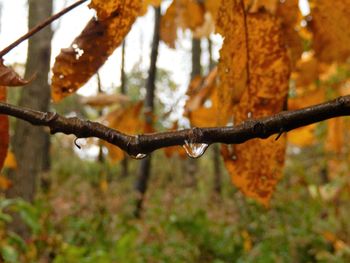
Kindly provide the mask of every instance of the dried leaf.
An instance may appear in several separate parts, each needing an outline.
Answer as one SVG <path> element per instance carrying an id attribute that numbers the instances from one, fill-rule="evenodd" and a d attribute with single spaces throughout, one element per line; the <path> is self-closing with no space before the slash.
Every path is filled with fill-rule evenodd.
<path id="1" fill-rule="evenodd" d="M 162 0 L 143 0 L 142 7 L 140 12 L 140 16 L 145 15 L 148 9 L 148 8 L 150 5 L 154 7 L 159 7 L 161 4 Z"/>
<path id="2" fill-rule="evenodd" d="M 0 170 L 2 169 L 4 162 L 4 161 L 6 157 L 9 144 L 9 125 L 8 116 L 4 115 L 0 115 Z M 6 87 L 0 86 L 0 101 L 6 101 Z"/>
<path id="3" fill-rule="evenodd" d="M 209 12 L 213 18 L 214 22 L 215 21 L 217 20 L 217 16 L 219 9 L 221 5 L 221 0 L 205 0 L 204 2 L 205 10 Z"/>
<path id="4" fill-rule="evenodd" d="M 6 177 L 2 175 L 0 175 L 0 189 L 6 191 L 4 190 L 8 190 L 11 186 L 12 187 L 13 184 L 11 180 L 10 180 Z"/>
<path id="5" fill-rule="evenodd" d="M 248 116 L 258 118 L 275 114 L 283 109 L 288 91 L 290 71 L 290 63 L 283 39 L 283 33 L 278 19 L 264 11 L 259 13 L 247 14 L 248 38 L 250 79 L 248 87 L 243 89 L 239 102 L 234 107 L 233 115 L 235 124 L 237 124 L 248 119 Z M 251 140 L 243 144 L 234 146 L 232 150 L 228 147 L 223 147 L 223 155 L 226 167 L 231 175 L 233 183 L 246 195 L 255 199 L 261 203 L 267 206 L 277 183 L 282 176 L 286 143 L 286 137 L 283 136 L 276 142 L 274 136 L 264 140 L 257 139 Z M 229 11 L 241 16 L 242 20 L 243 13 L 231 6 L 226 6 L 227 14 L 221 10 L 221 16 L 227 16 L 221 20 L 230 23 L 228 17 L 232 16 Z M 238 67 L 233 65 L 229 72 L 226 72 L 226 79 L 237 76 L 237 70 L 242 76 L 242 65 L 239 63 Z M 244 42 L 240 39 L 235 41 Z M 243 42 L 242 46 L 247 46 Z M 233 56 L 239 56 L 234 53 Z M 233 45 L 236 43 L 232 40 Z M 221 70 L 221 74 L 225 73 Z"/>
<path id="6" fill-rule="evenodd" d="M 316 53 L 316 57 L 320 60 L 326 62 L 338 61 L 343 63 L 350 55 L 350 17 L 349 12 L 350 0 L 336 0 L 332 1 L 326 0 L 312 0 L 310 5 L 311 7 L 311 13 L 312 19 L 311 24 L 311 28 L 314 35 L 313 47 Z"/>
<path id="7" fill-rule="evenodd" d="M 220 115 L 219 125 L 226 125 L 232 113 L 232 106 L 239 101 L 246 87 L 247 81 L 247 44 L 243 9 L 239 2 L 240 1 L 230 0 L 228 1 L 223 1 L 218 13 L 217 30 L 224 38 L 224 42 L 220 52 L 220 60 L 218 66 L 218 94 L 220 102 Z"/>
<path id="8" fill-rule="evenodd" d="M 82 104 L 87 105 L 94 107 L 103 107 L 110 106 L 117 103 L 125 103 L 130 101 L 129 97 L 125 95 L 119 94 L 112 94 L 100 93 L 94 96 L 84 97 L 83 96 L 80 100 Z"/>
<path id="9" fill-rule="evenodd" d="M 12 68 L 8 67 L 3 64 L 4 63 L 3 59 L 0 59 L 0 86 L 22 86 L 28 84 L 32 79 L 27 81 L 27 80 L 22 79 Z"/>
<path id="10" fill-rule="evenodd" d="M 296 146 L 301 147 L 305 147 L 313 145 L 316 141 L 315 132 L 316 126 L 314 123 L 313 125 L 309 125 L 304 127 L 299 128 L 289 132 L 288 133 L 287 138 L 288 136 L 288 143 L 290 143 Z"/>
<path id="11" fill-rule="evenodd" d="M 345 127 L 344 118 L 335 118 L 327 121 L 327 132 L 326 147 L 327 151 L 328 151 L 334 154 L 341 154 L 345 144 Z"/>
<path id="12" fill-rule="evenodd" d="M 161 17 L 160 33 L 160 37 L 170 48 L 175 48 L 175 41 L 177 37 L 177 29 L 189 29 L 193 31 L 204 23 L 204 7 L 195 0 L 174 0 L 167 10 L 165 14 Z"/>
<path id="13" fill-rule="evenodd" d="M 278 1 L 279 3 L 276 12 L 276 16 L 280 18 L 282 23 L 282 28 L 287 46 L 290 56 L 293 68 L 303 53 L 303 49 L 302 38 L 300 35 L 302 28 L 299 26 L 301 22 L 302 16 L 299 7 L 299 0 L 288 0 L 286 1 Z"/>
<path id="14" fill-rule="evenodd" d="M 177 156 L 182 159 L 186 159 L 187 157 L 187 155 L 183 147 L 178 146 L 174 146 L 172 147 L 168 147 L 164 148 L 164 152 L 166 157 L 169 158 L 173 158 L 171 157 Z M 172 128 L 168 131 L 174 131 L 178 130 L 178 123 L 176 122 L 174 122 Z"/>
<path id="15" fill-rule="evenodd" d="M 144 121 L 140 119 L 140 115 L 143 105 L 143 102 L 136 103 L 124 108 L 121 108 L 109 113 L 104 119 L 104 122 L 106 122 L 106 125 L 112 128 L 127 134 L 139 134 L 143 132 L 144 126 Z M 109 158 L 115 163 L 120 161 L 125 158 L 125 153 L 121 149 L 114 145 L 104 142 L 104 143 L 107 148 L 109 152 Z"/>
<path id="16" fill-rule="evenodd" d="M 52 97 L 54 101 L 58 101 L 74 92 L 87 82 L 105 62 L 107 59 L 122 42 L 125 37 L 130 30 L 139 13 L 141 6 L 141 0 L 125 0 L 122 5 L 120 1 L 94 1 L 92 5 L 97 8 L 99 15 L 105 19 L 101 21 L 91 20 L 79 36 L 75 39 L 70 47 L 66 49 L 62 49 L 60 54 L 57 57 L 53 68 L 52 89 Z M 116 7 L 113 12 L 104 8 L 111 6 Z"/>

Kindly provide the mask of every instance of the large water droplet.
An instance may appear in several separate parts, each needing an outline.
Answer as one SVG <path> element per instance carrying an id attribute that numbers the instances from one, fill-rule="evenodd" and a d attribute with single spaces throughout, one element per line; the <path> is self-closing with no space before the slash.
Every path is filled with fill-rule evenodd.
<path id="1" fill-rule="evenodd" d="M 130 158 L 131 157 L 134 159 L 140 160 L 143 159 L 147 157 L 147 154 L 139 153 L 135 155 L 130 154 Z"/>
<path id="2" fill-rule="evenodd" d="M 209 145 L 204 143 L 191 143 L 186 140 L 185 141 L 185 145 L 184 143 L 183 147 L 188 155 L 189 157 L 194 158 L 198 158 L 202 156 L 205 152 Z"/>

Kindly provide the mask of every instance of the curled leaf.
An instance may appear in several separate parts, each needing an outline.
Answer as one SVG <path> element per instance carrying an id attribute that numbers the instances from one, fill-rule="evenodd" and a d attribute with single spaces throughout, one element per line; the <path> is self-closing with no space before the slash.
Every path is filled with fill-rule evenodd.
<path id="1" fill-rule="evenodd" d="M 26 80 L 20 77 L 12 68 L 8 67 L 3 64 L 4 63 L 3 59 L 0 59 L 0 86 L 22 86 L 28 84 L 34 77 L 29 80 Z"/>
<path id="2" fill-rule="evenodd" d="M 139 13 L 141 6 L 141 0 L 124 0 L 122 6 L 118 0 L 112 5 L 115 9 L 115 13 L 106 12 L 102 12 L 103 9 L 98 9 L 104 19 L 100 20 L 91 19 L 83 31 L 73 42 L 70 47 L 66 49 L 62 49 L 60 54 L 56 58 L 53 68 L 52 87 L 52 97 L 54 101 L 58 101 L 73 93 L 88 81 L 105 62 L 107 59 L 122 42 L 125 37 L 130 30 Z M 108 6 L 114 1 L 95 1 L 97 6 L 102 7 Z"/>

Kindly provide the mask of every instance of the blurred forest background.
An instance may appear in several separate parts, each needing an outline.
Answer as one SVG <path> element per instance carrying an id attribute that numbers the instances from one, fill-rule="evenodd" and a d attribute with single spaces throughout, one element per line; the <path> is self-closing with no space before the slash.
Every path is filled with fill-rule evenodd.
<path id="1" fill-rule="evenodd" d="M 131 262 L 350 262 L 350 174 L 349 119 L 344 117 L 304 127 L 288 133 L 283 177 L 277 185 L 271 200 L 247 197 L 231 181 L 232 171 L 227 163 L 234 164 L 241 157 L 228 147 L 231 156 L 220 155 L 221 145 L 211 145 L 205 153 L 173 147 L 156 151 L 151 156 L 136 156 L 132 158 L 115 147 L 95 139 L 81 139 L 61 134 L 50 136 L 48 131 L 10 118 L 11 143 L 0 177 L 0 262 Z M 129 134 L 197 127 L 216 126 L 215 108 L 219 102 L 215 100 L 217 77 L 227 70 L 216 67 L 219 61 L 235 66 L 234 61 L 229 63 L 225 54 L 219 60 L 219 52 L 223 44 L 223 37 L 214 31 L 215 25 L 223 35 L 235 20 L 230 18 L 228 23 L 215 17 L 225 14 L 220 1 L 182 0 L 147 1 L 133 28 L 106 63 L 77 94 L 74 90 L 53 90 L 53 100 L 61 102 L 50 103 L 50 85 L 60 81 L 61 75 L 57 76 L 58 66 L 49 71 L 60 49 L 71 44 L 75 35 L 58 45 L 54 31 L 68 32 L 74 21 L 79 19 L 79 9 L 89 10 L 84 5 L 62 17 L 62 21 L 30 38 L 28 45 L 17 49 L 28 49 L 25 61 L 21 61 L 23 53 L 10 58 L 11 66 L 27 78 L 37 73 L 36 78 L 26 87 L 8 89 L 7 101 L 13 104 L 101 122 Z M 247 12 L 254 15 L 266 12 L 282 20 L 283 35 L 287 40 L 291 72 L 288 87 L 288 110 L 298 109 L 349 94 L 350 88 L 350 13 L 347 9 L 350 1 L 297 1 L 293 0 L 271 1 L 245 1 Z M 28 12 L 28 27 L 31 28 L 53 14 L 53 0 L 29 0 L 21 12 Z M 71 48 L 77 60 L 86 52 L 73 44 Z M 1 10 L 6 10 L 7 1 L 1 1 Z M 229 48 L 240 52 L 239 47 L 231 43 Z M 64 1 L 60 9 L 75 1 Z M 258 170 L 261 160 L 257 159 L 254 163 Z M 255 117 L 254 112 L 248 113 L 247 119 Z M 224 3 L 235 3 L 244 2 L 231 0 Z M 86 20 L 76 32 L 80 33 Z M 226 35 L 225 41 L 234 41 Z M 187 154 L 200 158 L 190 159 Z M 256 153 L 250 152 L 252 161 Z"/>

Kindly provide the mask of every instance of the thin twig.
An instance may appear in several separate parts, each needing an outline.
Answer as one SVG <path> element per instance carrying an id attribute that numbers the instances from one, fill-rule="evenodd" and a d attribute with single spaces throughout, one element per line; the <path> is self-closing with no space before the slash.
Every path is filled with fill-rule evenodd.
<path id="1" fill-rule="evenodd" d="M 105 126 L 99 123 L 80 119 L 75 117 L 71 118 L 67 118 L 51 112 L 42 112 L 12 105 L 6 103 L 0 102 L 0 114 L 9 115 L 26 121 L 34 125 L 45 126 L 49 127 L 52 134 L 60 132 L 66 134 L 72 134 L 79 138 L 97 137 L 119 147 L 131 155 L 135 156 L 140 153 L 146 154 L 161 148 L 178 145 L 183 145 L 186 140 L 195 143 L 202 143 L 211 144 L 215 143 L 234 144 L 241 144 L 248 140 L 255 138 L 265 139 L 274 134 L 279 134 L 282 130 L 285 132 L 304 126 L 337 117 L 350 115 L 350 96 L 344 96 L 328 102 L 294 111 L 284 111 L 272 116 L 259 119 L 249 119 L 239 125 L 231 127 L 198 128 L 188 129 L 170 132 L 166 132 L 138 135 L 128 135 Z"/>
<path id="2" fill-rule="evenodd" d="M 5 48 L 1 51 L 0 52 L 0 59 L 14 48 L 18 46 L 21 43 L 40 31 L 47 26 L 51 24 L 51 23 L 59 18 L 76 7 L 82 4 L 88 0 L 80 0 L 65 9 L 64 9 L 58 13 L 50 17 L 33 28 L 24 35 Z"/>

